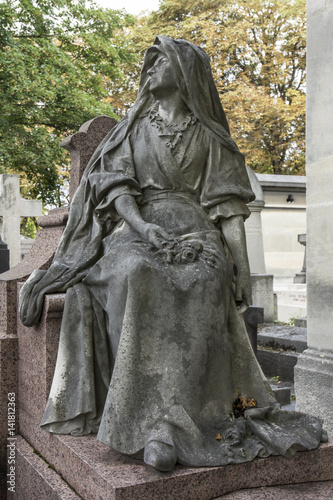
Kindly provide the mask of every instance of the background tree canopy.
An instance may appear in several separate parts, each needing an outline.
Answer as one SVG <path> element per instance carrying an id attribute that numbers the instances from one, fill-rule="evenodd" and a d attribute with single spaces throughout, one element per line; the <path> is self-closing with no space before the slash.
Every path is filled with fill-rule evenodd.
<path id="1" fill-rule="evenodd" d="M 68 154 L 60 146 L 61 138 L 74 132 L 86 121 L 100 114 L 113 115 L 112 107 L 105 100 L 109 93 L 106 82 L 110 80 L 120 85 L 123 78 L 119 63 L 131 63 L 134 58 L 134 53 L 122 32 L 123 28 L 131 24 L 134 18 L 122 12 L 98 9 L 91 3 L 84 0 L 4 0 L 0 5 L 0 172 L 20 173 L 23 195 L 42 199 L 45 204 L 60 205 L 65 202 L 62 187 L 68 176 Z"/>
<path id="2" fill-rule="evenodd" d="M 65 202 L 64 184 L 68 178 L 68 154 L 60 148 L 61 138 L 74 132 L 86 121 L 100 114 L 123 116 L 136 100 L 136 91 L 144 52 L 158 34 L 187 39 L 204 48 L 210 57 L 214 76 L 230 125 L 232 135 L 246 157 L 247 164 L 258 172 L 293 174 L 303 174 L 305 162 L 305 52 L 306 46 L 305 19 L 305 0 L 176 0 L 162 0 L 158 12 L 136 19 L 120 11 L 97 8 L 91 0 L 3 0 L 0 4 L 0 172 L 21 173 L 23 195 L 42 199 L 45 204 L 56 206 Z"/>
<path id="3" fill-rule="evenodd" d="M 162 34 L 177 38 L 183 38 L 203 47 L 210 57 L 214 77 L 231 129 L 231 134 L 246 157 L 247 164 L 257 172 L 284 174 L 304 174 L 305 164 L 305 76 L 306 54 L 306 21 L 305 0 L 287 1 L 283 0 L 169 0 L 163 0 L 160 5 L 159 11 L 141 19 L 138 25 L 132 28 L 131 36 L 140 55 L 153 42 L 155 34 Z M 138 81 L 141 62 L 137 62 L 123 69 L 129 76 L 127 89 L 113 89 L 112 105 L 121 114 L 134 102 L 136 90 L 134 83 Z"/>

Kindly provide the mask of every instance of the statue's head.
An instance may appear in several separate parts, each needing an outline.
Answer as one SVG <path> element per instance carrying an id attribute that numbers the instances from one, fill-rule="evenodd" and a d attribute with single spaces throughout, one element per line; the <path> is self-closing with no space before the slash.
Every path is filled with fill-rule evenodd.
<path id="1" fill-rule="evenodd" d="M 165 54 L 156 52 L 156 57 L 153 64 L 147 71 L 149 78 L 149 90 L 157 99 L 161 94 L 171 92 L 178 91 L 180 82 L 177 80 L 175 71 L 171 62 Z"/>
<path id="2" fill-rule="evenodd" d="M 152 46 L 148 48 L 145 57 L 140 79 L 139 92 L 138 98 L 151 93 L 158 99 L 158 92 L 167 86 L 177 88 L 180 92 L 183 99 L 188 108 L 203 122 L 209 124 L 216 122 L 222 125 L 228 133 L 229 129 L 213 78 L 208 55 L 199 47 L 185 40 L 177 40 L 164 36 L 157 36 Z"/>
<path id="3" fill-rule="evenodd" d="M 143 67 L 142 76 L 150 72 L 152 68 L 159 61 L 164 62 L 163 67 L 169 65 L 172 70 L 173 75 L 179 89 L 185 91 L 187 86 L 197 84 L 202 85 L 208 81 L 215 86 L 212 76 L 209 59 L 206 53 L 199 47 L 185 40 L 177 40 L 164 36 L 157 36 L 152 46 L 147 50 Z M 197 78 L 193 82 L 193 76 Z"/>

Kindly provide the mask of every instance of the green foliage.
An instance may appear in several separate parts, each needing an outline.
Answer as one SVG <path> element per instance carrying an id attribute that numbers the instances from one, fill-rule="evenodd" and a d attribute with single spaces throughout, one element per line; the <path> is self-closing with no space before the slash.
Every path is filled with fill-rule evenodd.
<path id="1" fill-rule="evenodd" d="M 25 217 L 21 219 L 21 224 L 20 233 L 24 236 L 34 239 L 36 237 L 37 229 L 37 218 L 35 217 Z"/>
<path id="2" fill-rule="evenodd" d="M 158 12 L 144 18 L 133 28 L 131 35 L 137 49 L 143 59 L 144 49 L 151 45 L 156 34 L 186 39 L 202 47 L 210 57 L 214 77 L 230 126 L 233 137 L 246 157 L 247 164 L 258 172 L 292 174 L 304 174 L 305 158 L 305 101 L 306 23 L 305 0 L 296 0 L 289 2 L 282 0 L 176 0 L 163 0 Z M 113 90 L 113 102 L 118 111 L 126 111 L 135 99 L 136 88 L 133 82 L 138 81 L 140 63 L 123 66 L 129 77 L 127 87 Z"/>
<path id="3" fill-rule="evenodd" d="M 135 62 L 134 53 L 121 31 L 133 22 L 133 18 L 120 11 L 105 10 L 96 7 L 93 2 L 82 0 L 3 0 L 0 7 L 0 172 L 21 173 L 22 195 L 42 199 L 44 203 L 60 206 L 64 201 L 64 183 L 68 182 L 68 154 L 60 146 L 61 138 L 74 132 L 86 121 L 100 114 L 114 115 L 108 99 L 109 92 L 106 84 L 109 80 L 121 85 L 123 78 L 121 64 Z"/>

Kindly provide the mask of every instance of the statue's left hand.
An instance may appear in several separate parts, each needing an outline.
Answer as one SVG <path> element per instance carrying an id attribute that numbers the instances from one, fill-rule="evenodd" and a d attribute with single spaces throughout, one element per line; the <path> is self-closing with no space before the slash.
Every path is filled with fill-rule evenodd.
<path id="1" fill-rule="evenodd" d="M 237 308 L 241 314 L 252 304 L 252 295 L 251 278 L 249 273 L 243 270 L 243 272 L 240 272 L 238 276 L 236 276 L 235 291 L 235 299 Z"/>

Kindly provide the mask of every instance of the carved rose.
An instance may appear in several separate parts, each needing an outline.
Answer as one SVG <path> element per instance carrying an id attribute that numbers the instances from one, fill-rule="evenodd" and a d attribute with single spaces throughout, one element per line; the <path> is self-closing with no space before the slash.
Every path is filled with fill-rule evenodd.
<path id="1" fill-rule="evenodd" d="M 166 244 L 164 248 L 160 249 L 157 253 L 169 264 L 175 263 L 184 264 L 192 263 L 198 259 L 199 255 L 204 249 L 203 245 L 200 241 L 196 240 L 192 240 L 190 241 L 182 241 L 172 245 Z"/>
<path id="2" fill-rule="evenodd" d="M 179 255 L 179 259 L 181 263 L 191 263 L 195 261 L 198 257 L 198 253 L 194 248 L 188 247 L 189 248 L 184 248 L 180 251 Z"/>
<path id="3" fill-rule="evenodd" d="M 202 252 L 203 246 L 200 241 L 192 241 L 190 242 L 183 242 L 180 244 L 180 248 L 175 256 L 175 261 L 178 262 L 186 264 L 187 263 L 193 263 L 198 257 L 198 253 Z"/>

